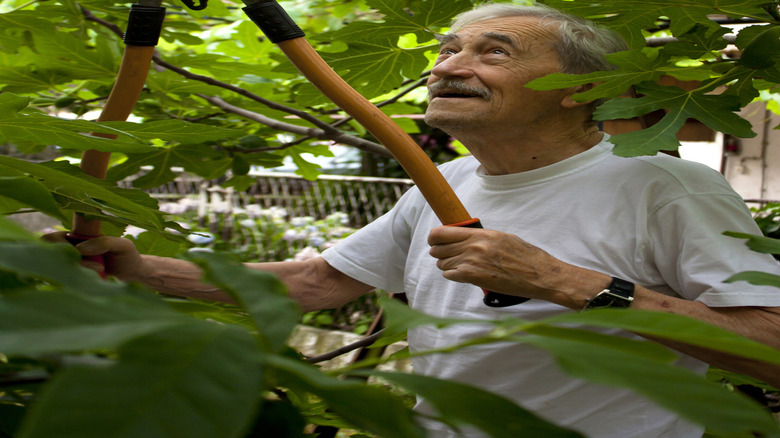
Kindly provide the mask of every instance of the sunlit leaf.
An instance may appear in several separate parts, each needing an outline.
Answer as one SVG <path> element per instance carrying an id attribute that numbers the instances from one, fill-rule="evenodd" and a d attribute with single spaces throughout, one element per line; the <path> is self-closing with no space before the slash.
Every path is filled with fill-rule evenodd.
<path id="1" fill-rule="evenodd" d="M 641 82 L 657 80 L 663 73 L 660 68 L 666 64 L 667 59 L 660 57 L 651 58 L 640 52 L 619 52 L 606 56 L 608 60 L 621 68 L 617 70 L 600 72 L 578 75 L 559 73 L 553 73 L 530 82 L 525 86 L 537 90 L 548 90 L 571 87 L 576 85 L 589 84 L 596 84 L 593 88 L 585 92 L 576 94 L 578 100 L 587 101 L 599 98 L 610 98 L 619 96 L 628 90 L 630 86 Z"/>
<path id="2" fill-rule="evenodd" d="M 402 49 L 396 46 L 389 40 L 380 41 L 358 42 L 352 43 L 347 51 L 336 53 L 321 53 L 323 59 L 348 83 L 362 95 L 368 98 L 374 97 L 385 93 L 400 85 L 404 79 L 417 77 L 428 65 L 430 60 L 424 54 L 429 48 Z M 296 101 L 307 105 L 318 104 L 328 101 L 312 84 L 305 84 L 296 91 Z"/>
<path id="3" fill-rule="evenodd" d="M 620 33 L 626 37 L 632 48 L 641 48 L 644 44 L 644 36 L 640 30 L 654 28 L 658 19 L 664 17 L 669 19 L 672 31 L 676 34 L 687 32 L 697 23 L 713 29 L 718 26 L 708 18 L 714 11 L 737 18 L 748 16 L 765 16 L 766 12 L 761 8 L 767 3 L 763 0 L 734 0 L 730 1 L 706 0 L 683 4 L 675 0 L 650 0 L 639 4 L 630 0 L 614 0 L 607 3 L 585 2 L 576 2 L 564 0 L 547 0 L 544 4 L 581 16 L 595 19 Z"/>
<path id="4" fill-rule="evenodd" d="M 464 0 L 431 0 L 416 3 L 410 8 L 406 8 L 406 4 L 400 0 L 368 0 L 366 4 L 384 15 L 382 22 L 376 22 L 356 21 L 331 34 L 325 34 L 324 37 L 347 41 L 348 43 L 362 41 L 396 39 L 402 35 L 410 33 L 415 34 L 418 42 L 423 43 L 433 39 L 435 29 L 447 26 L 451 17 L 470 8 L 471 2 Z"/>

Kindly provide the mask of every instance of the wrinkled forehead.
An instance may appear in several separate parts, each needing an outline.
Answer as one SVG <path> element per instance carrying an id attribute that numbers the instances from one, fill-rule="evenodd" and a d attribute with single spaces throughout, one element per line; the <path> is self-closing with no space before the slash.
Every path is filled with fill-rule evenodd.
<path id="1" fill-rule="evenodd" d="M 463 41 L 481 38 L 497 39 L 526 49 L 536 46 L 551 47 L 558 39 L 558 29 L 561 23 L 534 16 L 510 16 L 487 19 L 470 23 L 459 28 L 438 38 L 441 44 L 455 40 Z"/>

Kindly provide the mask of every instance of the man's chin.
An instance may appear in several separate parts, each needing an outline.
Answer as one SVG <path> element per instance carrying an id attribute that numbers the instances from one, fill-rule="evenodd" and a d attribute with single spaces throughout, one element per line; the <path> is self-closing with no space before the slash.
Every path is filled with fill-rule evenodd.
<path id="1" fill-rule="evenodd" d="M 439 129 L 443 131 L 448 132 L 458 127 L 459 125 L 462 126 L 464 122 L 461 117 L 448 117 L 447 115 L 431 113 L 426 113 L 424 117 L 424 121 L 428 126 Z"/>

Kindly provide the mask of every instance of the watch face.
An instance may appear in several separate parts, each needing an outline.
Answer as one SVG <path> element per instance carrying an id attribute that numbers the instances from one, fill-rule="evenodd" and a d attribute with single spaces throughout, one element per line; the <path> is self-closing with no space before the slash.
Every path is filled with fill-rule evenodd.
<path id="1" fill-rule="evenodd" d="M 615 293 L 607 289 L 600 293 L 589 302 L 587 308 L 587 309 L 613 307 L 624 308 L 629 307 L 632 301 L 632 297 L 626 297 Z"/>
<path id="2" fill-rule="evenodd" d="M 634 288 L 634 284 L 628 281 L 613 277 L 613 281 L 608 288 L 603 290 L 589 300 L 584 309 L 615 307 L 613 308 L 626 308 L 630 306 L 633 300 Z"/>

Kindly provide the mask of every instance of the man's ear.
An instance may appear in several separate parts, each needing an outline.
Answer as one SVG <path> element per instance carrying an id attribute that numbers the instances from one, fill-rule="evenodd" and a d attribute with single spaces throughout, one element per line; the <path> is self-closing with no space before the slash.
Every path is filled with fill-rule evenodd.
<path id="1" fill-rule="evenodd" d="M 589 104 L 594 101 L 586 101 L 582 102 L 574 100 L 573 97 L 574 94 L 585 92 L 593 88 L 597 84 L 591 83 L 587 83 L 589 84 L 584 84 L 573 87 L 568 90 L 569 91 L 563 98 L 561 102 L 561 106 L 565 108 L 575 108 L 581 106 Z"/>

